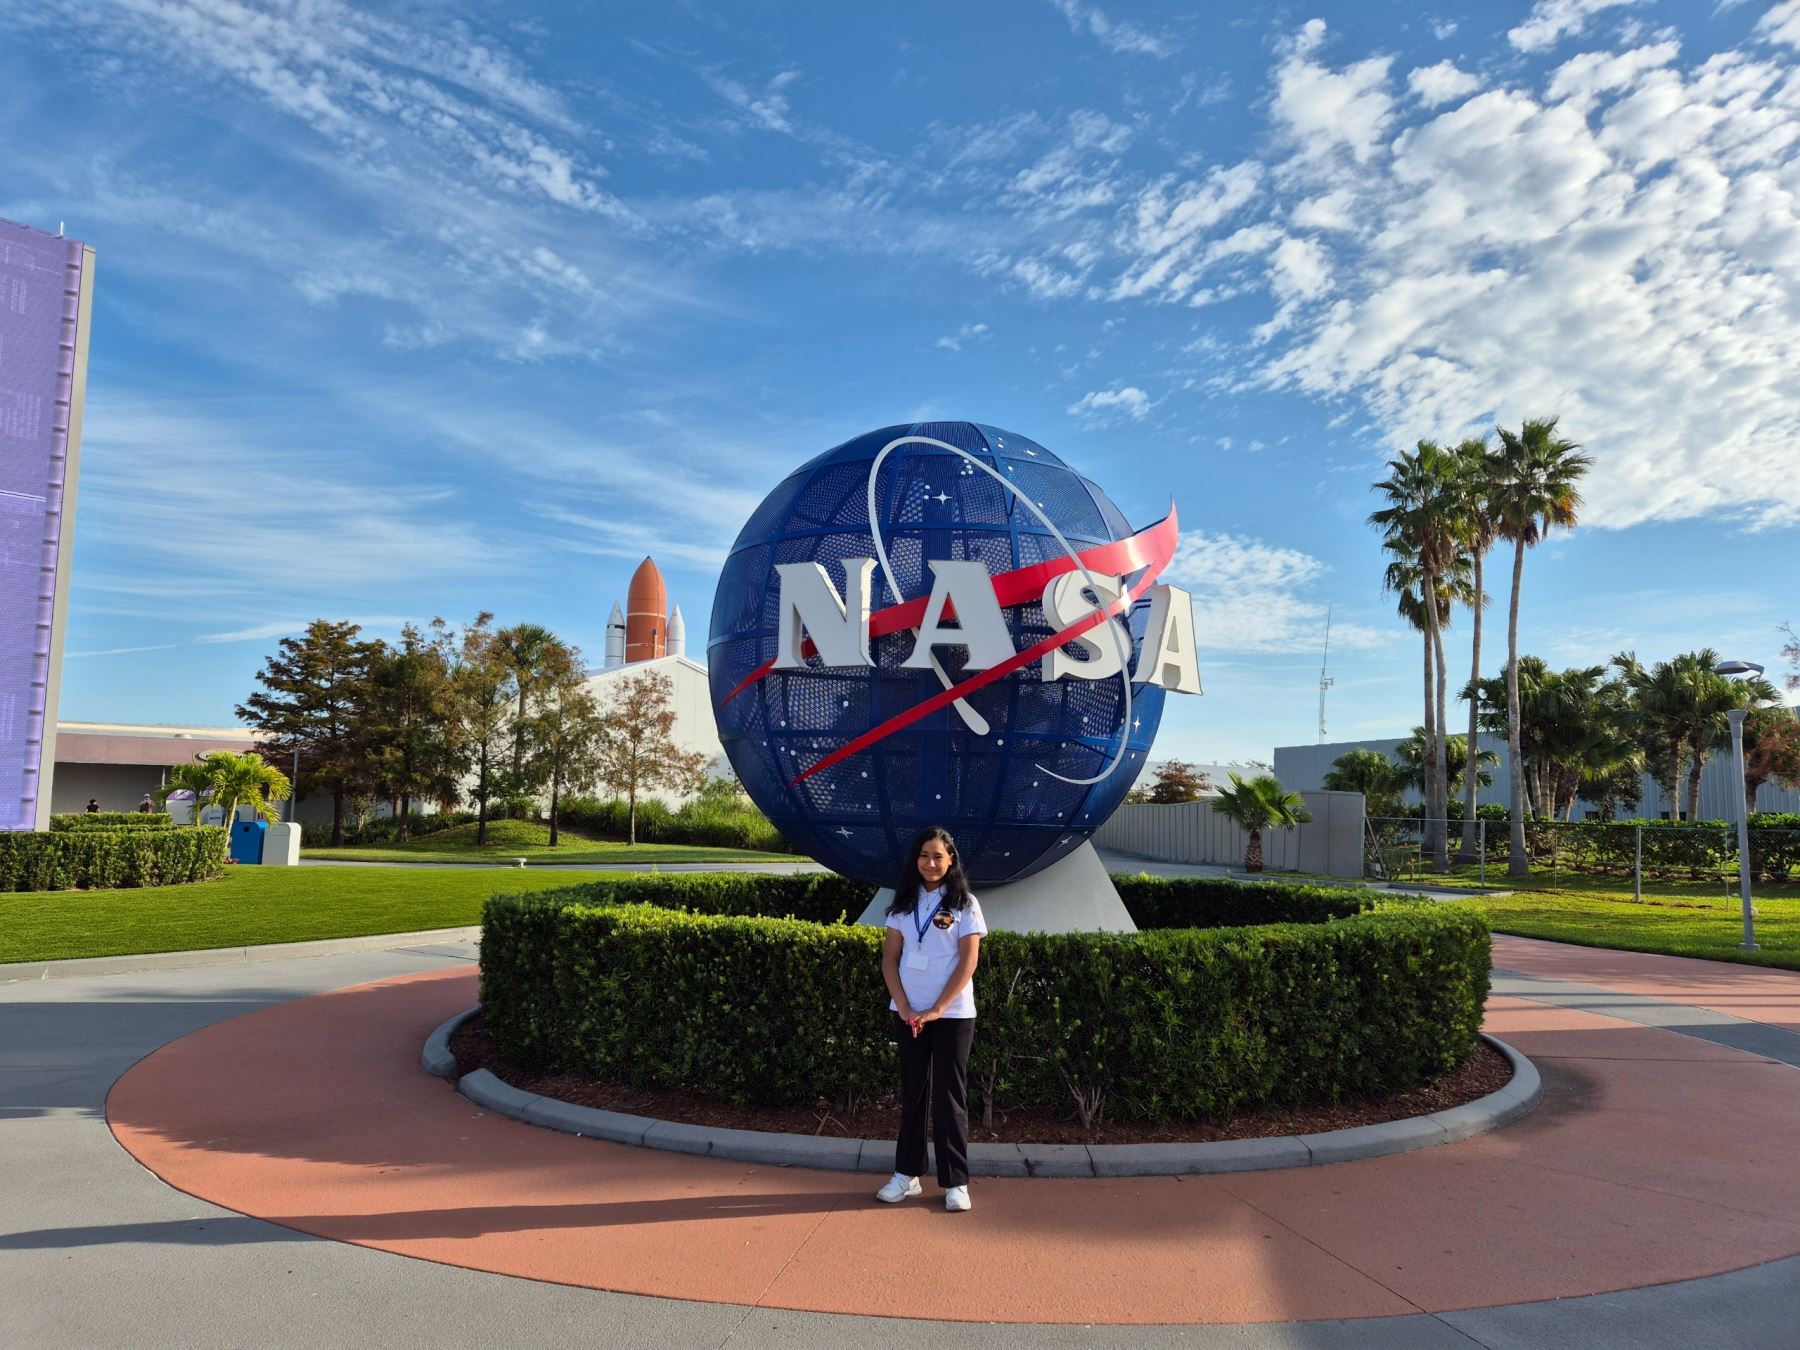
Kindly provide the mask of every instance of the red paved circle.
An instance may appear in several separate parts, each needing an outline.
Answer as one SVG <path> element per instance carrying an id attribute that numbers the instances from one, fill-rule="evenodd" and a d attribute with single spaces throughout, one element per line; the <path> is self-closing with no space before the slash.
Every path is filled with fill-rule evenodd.
<path id="1" fill-rule="evenodd" d="M 1566 1297 L 1710 1275 L 1800 1252 L 1800 1071 L 1670 1032 L 1512 999 L 1493 1000 L 1487 1027 L 1539 1063 L 1546 1100 L 1531 1116 L 1491 1135 L 1396 1157 L 1292 1171 L 1171 1179 L 977 1181 L 972 1214 L 945 1215 L 936 1197 L 890 1209 L 870 1200 L 879 1178 L 692 1158 L 565 1136 L 484 1113 L 418 1067 L 419 1047 L 433 1026 L 476 1000 L 475 973 L 464 968 L 336 991 L 228 1020 L 169 1044 L 120 1078 L 107 1103 L 119 1143 L 169 1184 L 216 1204 L 306 1233 L 433 1261 L 546 1281 L 650 1295 L 830 1312 L 1029 1322 L 1208 1323 L 1379 1316 Z M 1547 947 L 1548 974 L 1589 983 L 1663 980 L 1654 993 L 1700 980 L 1704 993 L 1779 1024 L 1800 1010 L 1800 976 L 1753 970 L 1738 1002 L 1713 973 L 1610 960 L 1619 955 L 1496 940 L 1497 963 L 1528 971 Z M 938 1280 L 926 1296 L 894 1271 L 928 1245 L 944 1270 L 981 1270 L 980 1280 Z"/>

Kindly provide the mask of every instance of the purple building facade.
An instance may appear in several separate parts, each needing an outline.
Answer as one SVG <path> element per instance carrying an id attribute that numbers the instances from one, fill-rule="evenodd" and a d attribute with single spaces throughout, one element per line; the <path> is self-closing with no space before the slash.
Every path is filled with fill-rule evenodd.
<path id="1" fill-rule="evenodd" d="M 85 388 L 94 251 L 79 242 L 0 220 L 0 831 L 47 828 L 77 486 L 82 405 Z"/>

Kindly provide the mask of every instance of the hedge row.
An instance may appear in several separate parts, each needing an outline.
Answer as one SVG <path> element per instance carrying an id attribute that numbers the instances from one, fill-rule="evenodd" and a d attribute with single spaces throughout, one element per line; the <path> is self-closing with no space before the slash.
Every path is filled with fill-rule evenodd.
<path id="1" fill-rule="evenodd" d="M 119 828 L 138 829 L 158 829 L 172 827 L 172 818 L 162 810 L 152 812 L 109 812 L 57 814 L 51 817 L 50 830 L 56 832 L 78 830 Z"/>
<path id="2" fill-rule="evenodd" d="M 703 798 L 686 802 L 674 810 L 658 799 L 641 800 L 637 805 L 636 836 L 639 843 L 664 843 L 788 852 L 797 851 L 748 800 L 707 800 Z M 575 797 L 559 802 L 559 822 L 562 826 L 595 836 L 624 840 L 629 834 L 629 807 L 624 800 Z"/>
<path id="3" fill-rule="evenodd" d="M 79 829 L 42 833 L 0 833 L 0 892 L 122 888 L 165 885 L 213 879 L 222 874 L 228 850 L 228 832 L 220 827 L 203 826 L 169 830 L 118 828 Z"/>
<path id="4" fill-rule="evenodd" d="M 1461 905 L 1385 906 L 1326 921 L 1104 935 L 990 933 L 975 982 L 981 1019 L 971 1063 L 972 1099 L 979 1110 L 1029 1109 L 1146 1120 L 1217 1118 L 1259 1104 L 1300 1104 L 1398 1090 L 1463 1062 L 1473 1050 L 1488 986 L 1489 938 L 1481 915 Z M 615 1079 L 646 1087 L 680 1087 L 743 1103 L 856 1103 L 891 1091 L 894 1080 L 891 1019 L 881 990 L 879 928 L 793 919 L 683 912 L 669 903 L 741 903 L 742 892 L 695 889 L 685 878 L 661 878 L 663 904 L 594 903 L 594 887 L 490 899 L 485 909 L 481 955 L 482 1001 L 489 1036 L 502 1056 L 523 1066 Z M 1260 885 L 1247 905 L 1283 904 Z"/>

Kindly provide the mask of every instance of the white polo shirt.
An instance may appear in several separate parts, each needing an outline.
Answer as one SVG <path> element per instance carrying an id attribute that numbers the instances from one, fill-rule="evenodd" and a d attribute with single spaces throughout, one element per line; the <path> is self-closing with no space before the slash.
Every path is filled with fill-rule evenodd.
<path id="1" fill-rule="evenodd" d="M 899 966 L 902 985 L 912 1009 L 923 1010 L 932 1006 L 942 992 L 956 966 L 961 938 L 973 935 L 986 936 L 987 930 L 978 900 L 972 896 L 963 912 L 943 911 L 943 916 L 953 920 L 940 927 L 933 917 L 940 915 L 942 888 L 921 891 L 916 912 L 887 915 L 886 927 L 899 931 L 905 941 Z M 974 1018 L 976 1014 L 972 979 L 941 1015 L 946 1018 Z M 918 965 L 917 954 L 924 953 L 924 968 Z M 898 1010 L 890 998 L 890 1010 Z"/>

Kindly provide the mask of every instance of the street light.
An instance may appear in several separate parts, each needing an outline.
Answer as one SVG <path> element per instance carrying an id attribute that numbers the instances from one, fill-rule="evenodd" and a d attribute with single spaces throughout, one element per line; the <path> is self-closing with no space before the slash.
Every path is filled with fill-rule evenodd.
<path id="1" fill-rule="evenodd" d="M 1727 716 L 1731 730 L 1736 804 L 1740 891 L 1743 919 L 1743 940 L 1739 946 L 1746 950 L 1757 950 L 1759 945 L 1755 940 L 1751 888 L 1750 861 L 1748 838 L 1748 806 L 1743 751 L 1743 730 L 1747 709 L 1739 707 L 1728 711 Z M 1715 667 L 1715 673 L 1725 677 L 1760 676 L 1765 668 L 1757 663 L 1728 659 Z"/>

